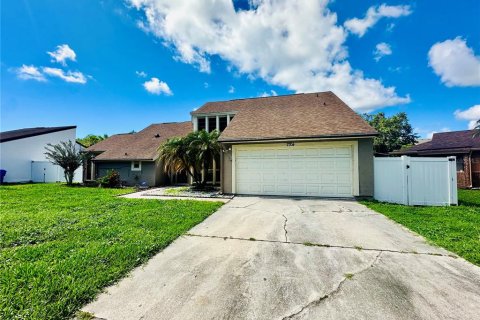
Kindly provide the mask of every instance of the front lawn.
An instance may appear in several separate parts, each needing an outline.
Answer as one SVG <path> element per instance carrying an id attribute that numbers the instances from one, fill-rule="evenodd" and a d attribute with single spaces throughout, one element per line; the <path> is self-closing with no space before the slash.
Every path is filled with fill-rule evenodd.
<path id="1" fill-rule="evenodd" d="M 56 184 L 31 184 L 24 185 L 0 186 L 0 319 L 63 319 L 71 317 L 81 306 L 90 301 L 106 286 L 120 279 L 131 270 L 165 247 L 178 237 L 216 211 L 222 203 L 179 200 L 168 201 L 119 198 L 115 196 L 132 190 L 72 187 Z"/>
<path id="2" fill-rule="evenodd" d="M 424 207 L 418 206 L 414 207 L 370 201 L 362 201 L 363 204 L 401 224 L 421 235 L 434 244 L 445 248 L 455 253 L 480 267 L 480 190 L 459 190 L 458 194 L 459 198 L 459 206 L 441 207 Z"/>

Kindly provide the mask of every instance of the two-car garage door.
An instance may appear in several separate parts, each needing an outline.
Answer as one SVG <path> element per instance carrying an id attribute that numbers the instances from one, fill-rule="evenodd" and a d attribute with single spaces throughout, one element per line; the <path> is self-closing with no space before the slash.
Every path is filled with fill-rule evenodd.
<path id="1" fill-rule="evenodd" d="M 274 145 L 236 146 L 234 154 L 235 162 L 234 169 L 236 193 L 241 194 L 273 195 L 304 196 L 350 197 L 354 194 L 353 167 L 353 145 L 315 144 L 310 145 L 276 144 Z"/>

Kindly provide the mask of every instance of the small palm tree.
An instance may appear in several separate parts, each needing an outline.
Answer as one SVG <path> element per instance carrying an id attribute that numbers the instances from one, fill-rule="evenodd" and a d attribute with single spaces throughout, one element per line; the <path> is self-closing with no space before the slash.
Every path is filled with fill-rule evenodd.
<path id="1" fill-rule="evenodd" d="M 477 120 L 476 124 L 474 128 L 474 132 L 473 136 L 474 138 L 479 136 L 480 134 L 480 120 Z"/>
<path id="2" fill-rule="evenodd" d="M 221 152 L 221 147 L 218 142 L 219 132 L 215 130 L 209 133 L 204 130 L 196 132 L 193 132 L 184 137 L 171 138 L 159 147 L 157 160 L 162 161 L 165 171 L 171 174 L 185 172 L 192 177 L 195 185 L 203 187 L 206 183 L 207 174 L 202 180 L 202 170 L 208 170 L 209 166 Z"/>
<path id="3" fill-rule="evenodd" d="M 75 143 L 70 140 L 66 142 L 62 142 L 54 145 L 49 143 L 45 148 L 47 152 L 45 152 L 46 158 L 50 160 L 50 162 L 61 167 L 64 171 L 64 175 L 67 185 L 72 185 L 75 172 L 83 163 L 86 158 L 88 157 L 88 153 L 83 153 L 76 147 Z"/>
<path id="4" fill-rule="evenodd" d="M 196 132 L 195 137 L 190 143 L 189 152 L 194 154 L 197 160 L 197 163 L 201 166 L 205 173 L 202 185 L 206 185 L 207 174 L 209 166 L 213 163 L 215 158 L 219 155 L 221 151 L 221 147 L 218 142 L 218 138 L 220 134 L 219 131 L 215 130 L 210 133 L 204 130 Z"/>

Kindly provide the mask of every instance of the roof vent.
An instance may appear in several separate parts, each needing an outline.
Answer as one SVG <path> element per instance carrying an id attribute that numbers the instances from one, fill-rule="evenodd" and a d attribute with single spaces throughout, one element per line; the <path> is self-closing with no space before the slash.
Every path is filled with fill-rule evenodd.
<path id="1" fill-rule="evenodd" d="M 155 138 L 159 138 L 160 136 L 161 135 L 157 133 L 156 135 L 155 133 Z"/>
<path id="2" fill-rule="evenodd" d="M 323 102 L 323 105 L 326 106 L 326 102 Z"/>
<path id="3" fill-rule="evenodd" d="M 127 154 L 129 153 L 125 152 L 125 156 L 129 155 Z"/>

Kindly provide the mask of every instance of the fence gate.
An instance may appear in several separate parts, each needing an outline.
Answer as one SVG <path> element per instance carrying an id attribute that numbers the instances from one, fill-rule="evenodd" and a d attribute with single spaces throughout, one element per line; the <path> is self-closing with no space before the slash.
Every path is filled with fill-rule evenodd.
<path id="1" fill-rule="evenodd" d="M 445 206 L 445 205 L 458 204 L 456 168 L 456 157 L 413 157 L 403 156 L 394 158 L 374 158 L 374 198 L 379 201 L 389 202 L 410 205 Z"/>

